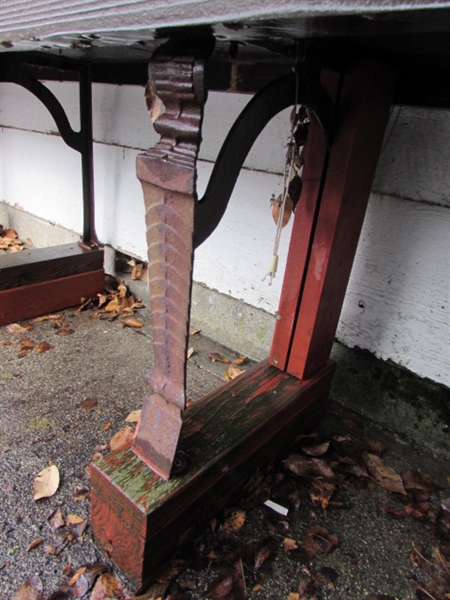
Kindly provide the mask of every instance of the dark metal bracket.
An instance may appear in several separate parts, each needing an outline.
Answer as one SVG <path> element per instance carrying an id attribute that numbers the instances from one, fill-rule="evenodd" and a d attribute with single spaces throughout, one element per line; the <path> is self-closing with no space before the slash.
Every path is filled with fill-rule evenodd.
<path id="1" fill-rule="evenodd" d="M 2 72 L 0 76 L 0 81 L 17 84 L 25 88 L 43 103 L 53 118 L 63 141 L 70 147 L 80 153 L 82 164 L 83 212 L 83 235 L 80 244 L 84 249 L 97 248 L 101 245 L 95 231 L 95 211 L 94 190 L 93 157 L 92 108 L 92 91 L 90 69 L 90 64 L 77 64 L 77 69 L 79 84 L 80 116 L 80 131 L 76 132 L 72 128 L 63 107 L 57 98 L 44 84 L 31 74 L 27 72 L 27 63 L 15 61 L 2 61 Z"/>
<path id="2" fill-rule="evenodd" d="M 327 146 L 331 145 L 333 133 L 332 121 L 333 109 L 333 102 L 320 84 L 319 72 L 292 73 L 272 82 L 255 95 L 243 110 L 231 129 L 220 151 L 204 195 L 195 205 L 195 222 L 194 247 L 201 245 L 216 228 L 224 214 L 241 169 L 248 153 L 259 135 L 271 119 L 283 110 L 295 104 L 297 98 L 298 103 L 306 105 L 316 115 L 324 134 Z"/>

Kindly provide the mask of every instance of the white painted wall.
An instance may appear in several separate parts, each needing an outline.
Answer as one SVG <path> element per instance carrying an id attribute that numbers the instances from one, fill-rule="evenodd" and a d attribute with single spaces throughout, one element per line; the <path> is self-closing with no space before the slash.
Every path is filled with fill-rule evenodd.
<path id="1" fill-rule="evenodd" d="M 394 108 L 379 163 L 367 216 L 338 330 L 338 337 L 344 344 L 369 349 L 382 359 L 391 359 L 418 374 L 449 385 L 450 335 L 449 331 L 450 185 L 450 112 L 404 108 Z M 282 188 L 280 173 L 284 159 L 288 121 L 286 112 L 272 121 L 249 156 L 230 203 L 229 209 L 215 233 L 197 250 L 194 278 L 207 286 L 274 314 L 277 307 L 290 229 L 286 227 L 280 254 L 280 273 L 271 287 L 262 282 L 272 250 L 275 227 L 270 216 L 269 197 Z M 81 232 L 80 158 L 55 135 L 55 126 L 47 112 L 28 92 L 10 84 L 0 84 L 1 160 L 1 200 L 77 232 Z M 135 175 L 135 154 L 156 142 L 144 105 L 142 88 L 124 86 L 94 85 L 94 117 L 97 231 L 103 242 L 143 259 L 146 255 L 143 203 L 139 183 Z M 215 158 L 230 125 L 248 100 L 247 96 L 211 93 L 207 104 L 199 166 L 199 194 L 204 189 Z M 76 84 L 49 83 L 50 87 L 61 100 L 76 128 L 78 105 Z"/>

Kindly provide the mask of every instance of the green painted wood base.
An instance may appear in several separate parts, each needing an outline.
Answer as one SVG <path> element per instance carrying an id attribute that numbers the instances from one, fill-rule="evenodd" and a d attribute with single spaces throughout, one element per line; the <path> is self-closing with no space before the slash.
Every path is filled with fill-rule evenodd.
<path id="1" fill-rule="evenodd" d="M 232 381 L 200 400 L 185 412 L 179 448 L 188 462 L 185 472 L 173 475 L 169 481 L 159 478 L 127 445 L 106 455 L 91 465 L 91 512 L 92 526 L 97 543 L 104 553 L 110 557 L 136 588 L 141 588 L 153 577 L 155 568 L 188 540 L 224 508 L 232 496 L 239 492 L 252 474 L 286 448 L 298 434 L 314 427 L 324 415 L 335 366 L 331 361 L 307 380 L 299 380 L 263 361 Z"/>

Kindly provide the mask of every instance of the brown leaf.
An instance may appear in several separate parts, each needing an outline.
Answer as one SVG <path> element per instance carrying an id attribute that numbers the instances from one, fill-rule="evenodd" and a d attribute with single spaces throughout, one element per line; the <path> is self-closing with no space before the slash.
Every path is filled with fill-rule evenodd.
<path id="1" fill-rule="evenodd" d="M 98 404 L 98 400 L 95 398 L 87 398 L 80 403 L 80 407 L 84 410 L 89 410 L 93 408 Z"/>
<path id="2" fill-rule="evenodd" d="M 119 578 L 113 573 L 106 572 L 100 575 L 100 576 L 96 581 L 91 593 L 90 600 L 104 600 L 116 598 L 118 600 L 124 600 L 132 597 L 130 592 L 126 588 Z"/>
<path id="3" fill-rule="evenodd" d="M 208 360 L 210 360 L 212 362 L 221 362 L 227 364 L 229 364 L 230 361 L 228 359 L 224 359 L 220 354 L 220 353 L 215 352 L 213 353 L 208 354 Z"/>
<path id="4" fill-rule="evenodd" d="M 245 363 L 248 359 L 246 356 L 241 355 L 234 359 L 233 358 L 232 364 L 239 366 Z"/>
<path id="5" fill-rule="evenodd" d="M 237 509 L 232 512 L 226 519 L 223 526 L 224 532 L 227 534 L 237 534 L 241 530 L 245 523 L 246 519 L 246 510 Z"/>
<path id="6" fill-rule="evenodd" d="M 406 493 L 400 475 L 394 471 L 391 467 L 387 466 L 379 456 L 365 452 L 363 455 L 364 460 L 370 474 L 380 486 L 389 491 L 405 495 Z"/>
<path id="7" fill-rule="evenodd" d="M 108 431 L 111 427 L 112 426 L 111 422 L 109 422 L 103 427 L 104 431 Z"/>
<path id="8" fill-rule="evenodd" d="M 318 458 L 314 458 L 310 459 L 301 455 L 293 454 L 283 461 L 284 467 L 301 477 L 309 477 L 307 478 L 322 477 L 330 480 L 334 480 L 335 476 L 331 468 L 326 463 L 326 462 Z"/>
<path id="9" fill-rule="evenodd" d="M 434 492 L 436 489 L 431 477 L 429 474 L 424 474 L 416 472 L 411 469 L 408 469 L 401 473 L 401 477 L 406 490 L 423 491 L 430 493 Z"/>
<path id="10" fill-rule="evenodd" d="M 26 337 L 22 337 L 20 341 L 21 350 L 22 349 L 31 348 L 35 347 L 36 343 L 32 340 L 31 339 Z"/>
<path id="11" fill-rule="evenodd" d="M 54 530 L 64 526 L 65 522 L 62 512 L 60 508 L 57 508 L 50 516 L 48 520 L 50 527 Z"/>
<path id="12" fill-rule="evenodd" d="M 50 343 L 44 341 L 44 342 L 39 343 L 37 347 L 36 346 L 36 351 L 38 354 L 46 352 L 51 349 L 53 349 L 53 346 L 49 344 Z"/>
<path id="13" fill-rule="evenodd" d="M 66 524 L 69 530 L 74 536 L 74 537 L 78 538 L 82 536 L 87 526 L 87 520 L 74 514 L 69 514 L 66 521 Z"/>
<path id="14" fill-rule="evenodd" d="M 206 591 L 203 597 L 213 600 L 224 600 L 231 592 L 233 588 L 234 583 L 232 574 L 229 573 L 214 581 L 213 581 Z"/>
<path id="15" fill-rule="evenodd" d="M 328 530 L 316 524 L 314 524 L 305 531 L 303 538 L 304 547 L 309 556 L 315 556 L 319 554 L 327 554 L 339 546 L 339 539 L 334 535 L 330 534 Z"/>
<path id="16" fill-rule="evenodd" d="M 19 587 L 13 595 L 11 600 L 40 600 L 43 589 L 42 583 L 39 576 L 35 575 Z"/>
<path id="17" fill-rule="evenodd" d="M 72 334 L 76 331 L 66 326 L 62 326 L 56 333 L 56 335 L 61 336 L 67 336 Z"/>
<path id="18" fill-rule="evenodd" d="M 319 457 L 325 454 L 328 450 L 330 445 L 330 441 L 326 441 L 319 443 L 311 443 L 309 439 L 309 441 L 305 440 L 301 446 L 303 452 L 309 456 Z"/>
<path id="19" fill-rule="evenodd" d="M 87 567 L 85 565 L 77 570 L 68 582 L 69 586 L 73 586 L 80 578 L 84 573 L 85 572 Z"/>
<path id="20" fill-rule="evenodd" d="M 5 327 L 7 333 L 13 334 L 20 333 L 24 333 L 33 329 L 33 326 L 29 324 L 25 324 L 21 325 L 18 323 L 12 323 L 14 324 L 10 324 Z"/>
<path id="21" fill-rule="evenodd" d="M 9 228 L 7 229 L 6 229 L 4 233 L 4 237 L 12 239 L 17 239 L 18 237 L 18 233 L 13 229 Z"/>
<path id="22" fill-rule="evenodd" d="M 283 541 L 283 546 L 285 551 L 288 552 L 293 551 L 298 549 L 298 546 L 296 542 L 291 538 L 286 537 Z"/>
<path id="23" fill-rule="evenodd" d="M 30 543 L 27 548 L 27 552 L 35 548 L 41 544 L 44 540 L 44 538 L 38 538 L 30 542 Z"/>
<path id="24" fill-rule="evenodd" d="M 240 369 L 232 364 L 230 364 L 227 370 L 224 374 L 225 380 L 229 381 L 234 379 L 243 373 L 244 371 Z"/>
<path id="25" fill-rule="evenodd" d="M 189 359 L 194 353 L 194 348 L 192 347 L 187 350 L 187 359 Z"/>
<path id="26" fill-rule="evenodd" d="M 195 335 L 201 331 L 197 329 L 195 329 L 192 327 L 190 327 L 189 330 L 189 335 L 193 336 L 194 335 Z"/>
<path id="27" fill-rule="evenodd" d="M 258 570 L 275 551 L 277 548 L 278 544 L 276 539 L 272 537 L 268 537 L 261 541 L 256 548 L 254 569 Z"/>
<path id="28" fill-rule="evenodd" d="M 381 442 L 381 441 L 370 438 L 366 438 L 364 442 L 365 448 L 367 452 L 380 456 L 382 456 L 386 450 L 386 445 Z"/>
<path id="29" fill-rule="evenodd" d="M 287 194 L 282 217 L 281 227 L 284 228 L 289 221 L 294 208 L 294 205 L 289 195 Z M 276 225 L 280 217 L 281 206 L 282 202 L 282 196 L 281 194 L 275 199 L 271 199 L 272 211 L 272 217 Z"/>
<path id="30" fill-rule="evenodd" d="M 82 501 L 88 498 L 90 493 L 88 488 L 77 488 L 75 492 L 74 492 L 72 496 L 75 501 Z"/>
<path id="31" fill-rule="evenodd" d="M 336 485 L 332 482 L 325 480 L 322 478 L 314 478 L 311 483 L 309 491 L 310 496 L 314 504 L 321 506 L 322 510 L 326 510 L 336 488 Z"/>
<path id="32" fill-rule="evenodd" d="M 139 410 L 135 410 L 129 413 L 130 414 L 126 417 L 125 422 L 134 423 L 140 422 L 139 421 L 141 414 L 141 409 L 137 409 Z"/>
<path id="33" fill-rule="evenodd" d="M 141 328 L 145 325 L 142 322 L 135 318 L 129 318 L 124 321 L 120 322 L 123 327 L 140 328 Z"/>
<path id="34" fill-rule="evenodd" d="M 110 442 L 110 446 L 111 450 L 116 450 L 131 441 L 134 435 L 134 431 L 129 427 L 125 427 L 120 430 L 111 438 Z"/>
<path id="35" fill-rule="evenodd" d="M 387 506 L 383 506 L 382 508 L 381 506 L 381 511 L 386 515 L 394 517 L 396 519 L 400 519 L 405 517 L 405 514 L 401 511 L 400 510 L 393 507 Z"/>
<path id="36" fill-rule="evenodd" d="M 53 496 L 56 492 L 59 486 L 60 477 L 58 468 L 54 465 L 51 465 L 39 473 L 35 479 L 34 484 L 33 499 L 36 501 L 40 499 Z"/>

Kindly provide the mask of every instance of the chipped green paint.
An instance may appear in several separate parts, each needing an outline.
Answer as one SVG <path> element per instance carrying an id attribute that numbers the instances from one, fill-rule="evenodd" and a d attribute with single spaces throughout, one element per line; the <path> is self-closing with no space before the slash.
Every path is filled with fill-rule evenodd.
<path id="1" fill-rule="evenodd" d="M 244 376 L 240 376 L 223 387 L 219 396 L 216 391 L 205 397 L 185 412 L 185 419 L 178 449 L 187 456 L 191 466 L 183 473 L 175 475 L 167 482 L 156 475 L 127 447 L 112 452 L 98 461 L 95 466 L 135 504 L 144 512 L 156 510 L 163 500 L 189 484 L 225 451 L 231 452 L 236 448 L 271 416 L 300 395 L 307 382 L 302 382 L 271 366 L 265 361 L 248 370 Z"/>

